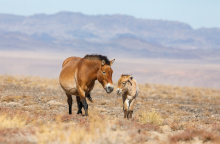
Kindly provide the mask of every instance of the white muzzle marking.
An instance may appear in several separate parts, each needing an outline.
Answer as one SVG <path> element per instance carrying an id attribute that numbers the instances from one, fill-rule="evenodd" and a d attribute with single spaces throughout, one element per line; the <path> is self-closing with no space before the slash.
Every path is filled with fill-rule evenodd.
<path id="1" fill-rule="evenodd" d="M 106 83 L 105 89 L 107 93 L 111 93 L 114 89 L 114 86 L 112 84 L 108 83 L 107 85 Z"/>
<path id="2" fill-rule="evenodd" d="M 119 88 L 118 87 L 116 91 L 119 96 L 122 92 L 123 91 Z"/>

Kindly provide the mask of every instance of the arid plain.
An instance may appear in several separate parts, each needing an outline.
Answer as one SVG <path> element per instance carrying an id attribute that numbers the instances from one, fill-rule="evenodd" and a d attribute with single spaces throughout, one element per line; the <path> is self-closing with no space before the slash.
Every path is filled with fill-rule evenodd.
<path id="1" fill-rule="evenodd" d="M 113 66 L 115 87 L 117 87 L 117 81 L 121 73 L 132 73 L 139 83 L 140 91 L 134 111 L 134 117 L 130 120 L 123 119 L 122 98 L 116 94 L 115 90 L 110 94 L 106 94 L 98 81 L 91 95 L 94 101 L 93 103 L 89 103 L 89 117 L 76 115 L 77 104 L 74 97 L 73 110 L 73 114 L 69 116 L 67 106 L 66 97 L 59 85 L 58 80 L 58 76 L 61 69 L 62 61 L 68 55 L 61 55 L 56 53 L 48 55 L 44 53 L 34 53 L 2 52 L 0 59 L 1 72 L 0 77 L 0 143 L 100 143 L 104 144 L 117 143 L 220 143 L 220 92 L 219 88 L 220 82 L 219 76 L 220 68 L 218 63 L 212 63 L 193 60 L 189 61 L 183 60 L 178 61 L 169 59 L 123 59 L 117 58 Z M 29 76 L 27 75 L 39 75 L 40 77 Z M 110 55 L 109 59 L 116 58 Z"/>
<path id="2" fill-rule="evenodd" d="M 148 84 L 139 84 L 140 91 L 134 111 L 134 117 L 128 121 L 123 118 L 122 101 L 121 97 L 116 95 L 115 91 L 110 94 L 106 94 L 104 90 L 98 82 L 91 95 L 92 95 L 94 102 L 89 104 L 89 117 L 76 114 L 77 106 L 74 97 L 73 114 L 69 116 L 65 94 L 60 87 L 57 79 L 53 79 L 34 77 L 20 76 L 0 75 L 0 143 L 103 143 L 101 144 L 118 143 L 220 143 L 220 90 L 214 89 L 186 87 L 181 87 L 164 85 Z"/>
<path id="3" fill-rule="evenodd" d="M 114 71 L 113 77 L 113 81 L 117 82 L 121 74 L 125 73 L 129 74 L 133 74 L 136 80 L 140 83 L 144 84 L 148 83 L 159 84 L 164 84 L 182 86 L 206 87 L 220 89 L 220 79 L 219 75 L 220 71 L 220 64 L 219 60 L 209 59 L 211 60 L 185 59 L 169 59 L 131 58 L 123 56 L 108 55 L 108 59 L 117 59 L 112 67 Z M 67 57 L 74 56 L 78 56 L 82 57 L 88 53 L 64 53 L 48 51 L 37 52 L 31 51 L 0 51 L 0 74 L 23 75 L 32 76 L 38 76 L 48 78 L 58 78 L 59 74 L 61 70 L 62 63 Z"/>

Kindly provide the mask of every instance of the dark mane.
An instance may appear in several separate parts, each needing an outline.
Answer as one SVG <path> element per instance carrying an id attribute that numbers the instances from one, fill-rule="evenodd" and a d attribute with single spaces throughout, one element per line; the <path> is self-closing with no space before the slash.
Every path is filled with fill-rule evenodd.
<path id="1" fill-rule="evenodd" d="M 95 60 L 101 60 L 99 61 L 105 60 L 105 63 L 108 65 L 110 65 L 110 61 L 109 60 L 106 56 L 94 54 L 90 55 L 88 55 L 84 56 L 84 59 Z"/>
<path id="2" fill-rule="evenodd" d="M 129 76 L 133 74 L 131 74 L 123 74 L 120 76 Z"/>

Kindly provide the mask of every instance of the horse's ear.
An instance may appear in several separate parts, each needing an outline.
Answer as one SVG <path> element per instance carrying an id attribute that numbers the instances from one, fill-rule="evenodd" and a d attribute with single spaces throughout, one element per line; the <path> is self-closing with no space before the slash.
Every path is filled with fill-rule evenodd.
<path id="1" fill-rule="evenodd" d="M 114 59 L 110 61 L 110 66 L 114 63 L 115 59 Z"/>
<path id="2" fill-rule="evenodd" d="M 102 66 L 106 65 L 105 64 L 105 60 L 102 60 L 101 65 Z"/>
<path id="3" fill-rule="evenodd" d="M 132 74 L 130 77 L 131 81 L 133 78 Z"/>

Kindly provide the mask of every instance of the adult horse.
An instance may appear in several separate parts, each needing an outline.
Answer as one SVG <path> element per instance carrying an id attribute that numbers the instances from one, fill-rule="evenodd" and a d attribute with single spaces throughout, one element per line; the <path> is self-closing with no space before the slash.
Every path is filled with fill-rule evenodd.
<path id="1" fill-rule="evenodd" d="M 100 82 L 107 93 L 111 93 L 112 92 L 114 88 L 112 80 L 112 75 L 113 71 L 111 67 L 112 63 L 113 65 L 114 60 L 110 61 L 108 59 L 106 56 L 98 55 L 87 55 L 83 57 L 85 58 L 75 57 L 70 57 L 68 58 L 64 61 L 62 66 L 62 70 L 60 74 L 59 81 L 61 86 L 65 92 L 67 97 L 67 101 L 69 106 L 69 114 L 72 114 L 72 95 L 75 95 L 78 107 L 78 111 L 77 114 L 82 114 L 82 107 L 83 107 L 85 111 L 85 115 L 88 116 L 88 105 L 86 101 L 86 96 L 91 102 L 92 100 L 90 93 L 94 86 L 96 79 Z"/>

